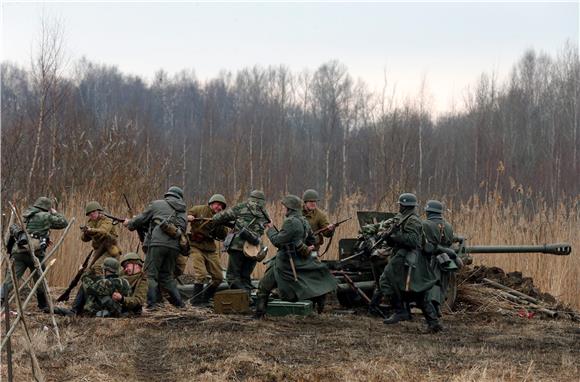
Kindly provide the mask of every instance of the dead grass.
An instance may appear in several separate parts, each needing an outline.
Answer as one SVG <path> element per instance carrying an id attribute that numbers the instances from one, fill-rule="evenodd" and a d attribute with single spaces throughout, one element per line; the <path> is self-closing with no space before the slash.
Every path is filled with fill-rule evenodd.
<path id="1" fill-rule="evenodd" d="M 263 321 L 257 321 L 242 315 L 215 315 L 208 310 L 189 307 L 181 312 L 170 308 L 135 319 L 58 318 L 66 346 L 63 354 L 54 351 L 52 335 L 39 348 L 39 361 L 49 381 L 207 381 L 409 381 L 551 381 L 576 380 L 579 370 L 576 361 L 580 355 L 577 324 L 569 321 L 530 320 L 491 314 L 457 314 L 443 317 L 448 330 L 442 335 L 422 334 L 423 320 L 417 314 L 413 321 L 393 326 L 384 326 L 380 320 L 362 315 L 341 315 L 329 313 L 310 317 L 278 317 Z M 17 360 L 17 380 L 30 380 L 28 359 L 21 353 Z M 34 315 L 32 331 L 42 331 L 42 325 L 49 323 L 47 315 Z"/>

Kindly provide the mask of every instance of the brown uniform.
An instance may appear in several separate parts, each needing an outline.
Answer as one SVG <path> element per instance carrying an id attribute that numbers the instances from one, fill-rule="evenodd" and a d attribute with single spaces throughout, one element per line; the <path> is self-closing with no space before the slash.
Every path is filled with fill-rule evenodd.
<path id="1" fill-rule="evenodd" d="M 141 311 L 142 307 L 146 305 L 147 299 L 148 283 L 147 276 L 141 272 L 131 275 L 127 275 L 123 272 L 121 276 L 126 279 L 131 287 L 131 291 L 130 295 L 124 297 L 122 304 L 123 311 L 138 313 Z"/>
<path id="2" fill-rule="evenodd" d="M 223 240 L 227 234 L 227 230 L 225 227 L 216 225 L 210 221 L 197 220 L 190 223 L 191 230 L 188 236 L 190 244 L 190 256 L 192 259 L 194 275 L 194 283 L 199 284 L 203 284 L 211 275 L 211 283 L 215 286 L 219 285 L 223 280 L 223 270 L 220 262 L 220 258 L 215 241 L 215 239 Z M 192 215 L 198 218 L 212 218 L 215 214 L 211 208 L 207 205 L 194 206 L 188 211 L 188 215 Z M 184 257 L 186 261 L 178 262 L 178 267 L 182 267 L 180 272 L 184 271 L 187 259 Z"/>
<path id="3" fill-rule="evenodd" d="M 302 213 L 310 225 L 313 232 L 315 232 L 330 225 L 330 223 L 327 216 L 324 212 L 317 208 L 311 211 L 307 211 L 304 206 Z M 334 233 L 331 231 L 324 231 L 324 232 L 317 234 L 316 237 L 315 247 L 314 251 L 318 251 L 322 245 L 324 241 L 323 237 L 331 237 Z"/>
<path id="4" fill-rule="evenodd" d="M 103 275 L 102 266 L 105 258 L 108 257 L 119 259 L 121 252 L 117 244 L 117 240 L 118 236 L 116 228 L 111 219 L 101 215 L 97 220 L 89 220 L 86 225 L 89 228 L 81 234 L 81 240 L 85 242 L 91 241 L 91 244 L 95 252 L 94 257 L 96 260 L 89 270 L 89 273 L 99 276 Z"/>

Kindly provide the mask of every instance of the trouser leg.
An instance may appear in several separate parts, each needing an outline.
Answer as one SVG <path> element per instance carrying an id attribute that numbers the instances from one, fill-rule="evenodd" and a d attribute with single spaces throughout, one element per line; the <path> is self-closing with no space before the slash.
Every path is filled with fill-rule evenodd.
<path id="1" fill-rule="evenodd" d="M 170 303 L 178 307 L 183 307 L 182 299 L 178 289 L 176 281 L 174 277 L 174 271 L 175 267 L 176 259 L 179 254 L 177 250 L 163 248 L 163 258 L 159 272 L 159 282 L 162 288 L 166 290 L 170 297 Z"/>
<path id="2" fill-rule="evenodd" d="M 147 303 L 148 307 L 153 307 L 157 304 L 159 295 L 159 270 L 161 266 L 162 259 L 159 247 L 149 247 L 147 255 L 145 258 L 145 267 L 147 275 L 148 285 L 147 299 Z"/>
<path id="3" fill-rule="evenodd" d="M 81 285 L 78 290 L 77 294 L 73 303 L 72 310 L 75 314 L 82 314 L 84 310 L 84 306 L 86 302 L 86 294 L 83 286 Z"/>
<path id="4" fill-rule="evenodd" d="M 245 289 L 244 284 L 242 280 L 242 270 L 244 257 L 245 257 L 241 251 L 231 250 L 228 252 L 229 256 L 226 277 L 227 281 L 231 289 Z"/>
<path id="5" fill-rule="evenodd" d="M 258 288 L 256 307 L 256 312 L 255 314 L 257 318 L 261 318 L 266 314 L 269 296 L 271 292 L 277 285 L 275 277 L 275 271 L 273 266 L 269 267 L 260 281 Z"/>
<path id="6" fill-rule="evenodd" d="M 15 256 L 14 263 L 15 277 L 19 280 L 21 280 L 24 274 L 28 268 L 28 264 L 24 261 Z M 8 300 L 9 294 L 13 287 L 13 281 L 9 271 L 7 270 L 4 278 L 4 282 L 2 288 L 2 292 L 5 296 L 7 302 Z"/>
<path id="7" fill-rule="evenodd" d="M 426 293 L 416 293 L 415 300 L 417 305 L 421 310 L 428 326 L 429 330 L 433 332 L 440 332 L 443 328 L 439 322 L 437 312 L 431 302 L 427 297 Z"/>
<path id="8" fill-rule="evenodd" d="M 242 267 L 242 273 L 241 278 L 244 289 L 250 291 L 254 288 L 251 281 L 251 275 L 257 263 L 257 261 L 253 259 L 244 256 L 244 259 Z"/>
<path id="9" fill-rule="evenodd" d="M 190 253 L 190 257 L 192 262 L 194 279 L 194 284 L 204 284 L 208 278 L 208 274 L 205 263 L 204 254 L 199 248 L 192 247 Z"/>

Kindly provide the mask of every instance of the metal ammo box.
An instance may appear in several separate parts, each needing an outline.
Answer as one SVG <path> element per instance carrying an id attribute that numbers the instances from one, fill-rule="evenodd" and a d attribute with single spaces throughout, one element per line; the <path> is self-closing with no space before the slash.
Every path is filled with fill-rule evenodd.
<path id="1" fill-rule="evenodd" d="M 248 292 L 244 290 L 238 289 L 228 289 L 217 292 L 214 296 L 214 308 L 215 312 L 220 314 L 237 313 L 246 313 L 250 311 L 249 306 L 249 299 Z"/>
<path id="2" fill-rule="evenodd" d="M 305 301 L 291 302 L 279 300 L 268 301 L 268 305 L 266 314 L 272 316 L 279 316 L 294 315 L 307 316 L 313 314 L 313 305 L 311 301 Z"/>

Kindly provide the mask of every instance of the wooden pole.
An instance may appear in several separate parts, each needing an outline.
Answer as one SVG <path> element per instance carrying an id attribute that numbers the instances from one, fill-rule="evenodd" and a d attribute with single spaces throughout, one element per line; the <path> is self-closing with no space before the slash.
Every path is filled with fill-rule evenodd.
<path id="1" fill-rule="evenodd" d="M 48 304 L 52 322 L 55 332 L 60 352 L 64 351 L 60 338 L 60 334 L 56 320 L 54 314 L 54 307 L 51 295 L 49 286 L 45 277 L 42 280 L 45 297 Z M 36 271 L 40 273 L 42 270 L 40 262 L 34 253 L 33 249 L 31 247 L 32 239 L 30 235 L 26 229 L 25 230 L 26 226 L 23 222 L 18 210 L 16 208 L 11 202 L 8 202 L 9 206 L 14 212 L 16 218 L 26 234 L 29 245 L 28 246 L 30 255 L 35 265 Z"/>
<path id="2" fill-rule="evenodd" d="M 6 360 L 8 381 L 13 382 L 13 371 L 12 356 L 11 341 L 9 337 L 7 337 L 6 350 Z M 7 336 L 10 329 L 10 312 L 9 305 L 7 299 L 4 299 L 5 303 L 5 307 L 4 311 L 5 315 L 5 336 Z"/>
<path id="3" fill-rule="evenodd" d="M 45 270 L 41 275 L 30 292 L 28 296 L 22 305 L 22 309 L 25 310 L 32 297 L 35 293 L 38 288 L 41 284 L 43 280 L 46 276 L 49 270 L 56 261 L 56 259 L 52 259 L 47 266 Z M 0 346 L 0 351 L 5 346 L 8 340 L 14 331 L 21 318 L 20 314 L 16 319 L 14 323 L 6 334 Z"/>
<path id="4" fill-rule="evenodd" d="M 16 303 L 19 315 L 21 317 L 20 321 L 25 332 L 28 345 L 28 351 L 31 359 L 32 367 L 32 371 L 34 379 L 38 382 L 44 382 L 44 378 L 37 358 L 34 350 L 31 337 L 24 317 L 24 311 L 20 297 L 18 293 L 15 293 L 16 299 Z M 13 281 L 14 289 L 18 289 L 18 281 L 15 274 L 14 265 L 12 260 L 9 267 L 11 276 Z"/>

